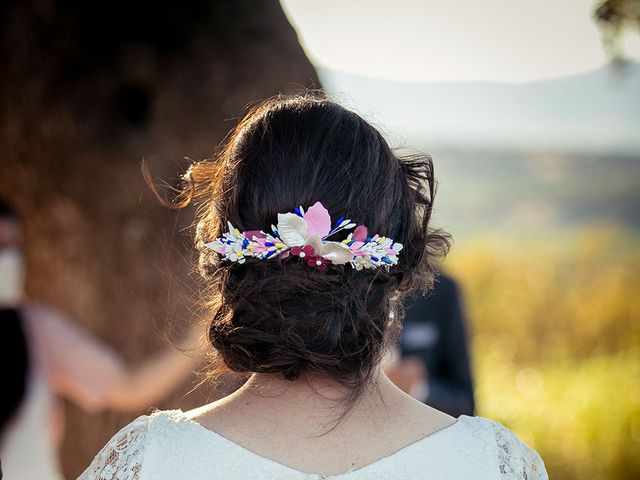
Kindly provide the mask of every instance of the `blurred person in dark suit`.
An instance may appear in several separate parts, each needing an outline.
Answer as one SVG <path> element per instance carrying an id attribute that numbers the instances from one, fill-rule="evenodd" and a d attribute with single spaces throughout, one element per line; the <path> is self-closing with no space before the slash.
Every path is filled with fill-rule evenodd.
<path id="1" fill-rule="evenodd" d="M 433 292 L 426 296 L 420 294 L 408 297 L 405 301 L 406 313 L 400 345 L 399 357 L 386 368 L 387 375 L 399 387 L 419 400 L 437 409 L 456 417 L 462 414 L 473 415 L 475 407 L 472 376 L 469 357 L 467 322 L 460 291 L 455 281 L 447 275 L 441 275 L 436 281 Z"/>

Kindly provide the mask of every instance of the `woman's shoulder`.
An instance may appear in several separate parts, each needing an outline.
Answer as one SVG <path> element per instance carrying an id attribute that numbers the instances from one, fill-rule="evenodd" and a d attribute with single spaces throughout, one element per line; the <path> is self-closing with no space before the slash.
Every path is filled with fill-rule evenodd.
<path id="1" fill-rule="evenodd" d="M 464 425 L 463 436 L 468 442 L 475 443 L 480 447 L 490 446 L 492 460 L 501 478 L 523 480 L 547 480 L 548 476 L 542 459 L 538 453 L 524 442 L 511 430 L 501 423 L 484 417 L 461 415 L 458 420 Z"/>
<path id="2" fill-rule="evenodd" d="M 182 418 L 182 412 L 178 410 L 168 410 L 162 411 L 158 410 L 150 414 L 140 416 L 122 428 L 107 442 L 84 472 L 79 476 L 77 480 L 141 480 L 143 462 L 149 443 L 164 443 L 170 440 L 175 435 L 174 431 L 176 426 Z"/>
<path id="3" fill-rule="evenodd" d="M 150 416 L 145 415 L 139 417 L 116 433 L 98 453 L 84 472 L 79 476 L 77 480 L 109 480 L 113 479 L 132 480 L 140 480 L 140 476 Z"/>
<path id="4" fill-rule="evenodd" d="M 174 480 L 224 478 L 262 479 L 275 478 L 282 473 L 280 464 L 265 461 L 259 457 L 251 454 L 237 445 L 194 421 L 189 413 L 178 410 L 164 410 L 141 416 L 116 433 L 99 453 L 91 464 L 77 480 L 156 480 L 168 478 Z"/>

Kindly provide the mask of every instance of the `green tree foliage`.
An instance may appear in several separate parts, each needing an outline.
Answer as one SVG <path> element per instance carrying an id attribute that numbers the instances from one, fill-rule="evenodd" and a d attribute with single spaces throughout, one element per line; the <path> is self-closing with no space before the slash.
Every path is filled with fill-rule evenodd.
<path id="1" fill-rule="evenodd" d="M 604 46 L 611 59 L 615 62 L 624 62 L 624 53 L 622 45 L 622 40 L 625 33 L 630 30 L 640 32 L 640 0 L 602 0 L 597 2 L 593 10 L 593 17 L 601 32 Z"/>

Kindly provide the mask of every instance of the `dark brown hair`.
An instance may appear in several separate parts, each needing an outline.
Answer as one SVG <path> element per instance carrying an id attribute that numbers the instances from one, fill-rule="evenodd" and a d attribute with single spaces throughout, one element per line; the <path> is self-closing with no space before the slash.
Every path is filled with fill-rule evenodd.
<path id="1" fill-rule="evenodd" d="M 233 130 L 215 158 L 193 164 L 185 176 L 184 205 L 192 201 L 198 205 L 196 243 L 200 253 L 199 269 L 208 284 L 206 296 L 212 311 L 208 337 L 228 368 L 237 372 L 273 372 L 293 381 L 305 372 L 325 374 L 350 389 L 350 402 L 357 400 L 388 344 L 398 337 L 403 297 L 417 288 L 426 291 L 434 280 L 435 260 L 445 254 L 449 246 L 449 235 L 429 227 L 435 190 L 431 157 L 424 154 L 396 156 L 380 133 L 358 115 L 327 99 L 322 93 L 309 91 L 293 96 L 277 96 L 252 107 Z M 295 206 L 307 207 L 320 200 L 334 220 L 342 216 L 367 227 L 369 232 L 387 236 L 404 245 L 395 267 L 356 271 L 351 265 L 330 265 L 324 272 L 309 266 L 297 257 L 262 260 L 248 257 L 243 264 L 226 262 L 202 244 L 221 236 L 229 221 L 240 230 L 269 230 L 277 221 L 277 213 L 292 212 Z"/>

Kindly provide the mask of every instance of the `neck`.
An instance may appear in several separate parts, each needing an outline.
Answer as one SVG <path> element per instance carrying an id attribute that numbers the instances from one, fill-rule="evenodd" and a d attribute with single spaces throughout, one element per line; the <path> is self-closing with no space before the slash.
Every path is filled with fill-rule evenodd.
<path id="1" fill-rule="evenodd" d="M 319 402 L 333 402 L 341 400 L 350 395 L 351 389 L 325 375 L 307 373 L 293 381 L 284 379 L 281 375 L 256 373 L 252 375 L 238 393 L 254 396 L 268 396 L 295 397 L 316 397 Z M 363 397 L 369 396 L 380 385 L 381 379 L 386 378 L 380 371 L 375 371 L 370 382 L 364 387 Z"/>
<path id="2" fill-rule="evenodd" d="M 224 400 L 225 405 L 239 407 L 250 415 L 262 415 L 273 418 L 281 418 L 283 424 L 290 426 L 298 424 L 315 425 L 321 431 L 332 426 L 345 410 L 345 402 L 349 397 L 351 390 L 326 376 L 308 374 L 294 381 L 287 380 L 278 375 L 270 374 L 253 374 L 242 387 Z M 387 419 L 402 400 L 406 400 L 406 395 L 393 384 L 380 370 L 376 370 L 370 382 L 366 385 L 357 401 L 347 413 L 343 425 L 348 425 L 350 420 L 357 420 L 367 416 L 368 421 L 383 422 Z"/>

